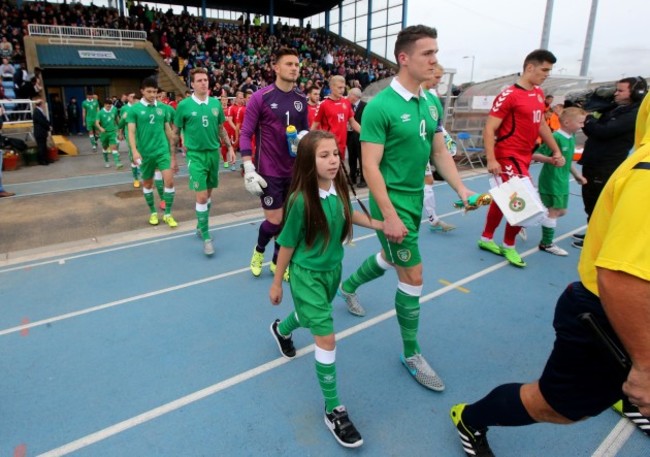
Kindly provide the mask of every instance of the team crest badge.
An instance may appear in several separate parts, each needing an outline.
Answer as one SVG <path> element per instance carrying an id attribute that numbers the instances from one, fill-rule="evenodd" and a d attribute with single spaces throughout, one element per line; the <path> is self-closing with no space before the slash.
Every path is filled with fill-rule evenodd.
<path id="1" fill-rule="evenodd" d="M 438 121 L 439 116 L 438 112 L 437 107 L 433 106 L 430 106 L 429 109 L 431 115 L 434 121 Z"/>
<path id="2" fill-rule="evenodd" d="M 163 115 L 163 110 L 161 108 L 157 108 L 156 110 L 156 114 L 159 116 Z"/>
<path id="3" fill-rule="evenodd" d="M 541 95 L 538 94 L 537 97 L 539 102 L 541 103 L 545 102 L 544 101 Z"/>
<path id="4" fill-rule="evenodd" d="M 520 197 L 519 198 L 515 192 L 510 198 L 509 207 L 513 212 L 520 212 L 524 210 L 526 206 L 525 200 Z"/>
<path id="5" fill-rule="evenodd" d="M 301 112 L 303 109 L 303 103 L 300 101 L 294 101 L 294 108 L 299 112 Z"/>
<path id="6" fill-rule="evenodd" d="M 401 249 L 397 251 L 397 256 L 400 261 L 404 262 L 408 262 L 411 258 L 411 251 L 408 249 Z"/>
<path id="7" fill-rule="evenodd" d="M 218 115 L 218 109 L 216 108 L 212 108 L 212 112 L 213 116 L 217 117 Z"/>
<path id="8" fill-rule="evenodd" d="M 273 197 L 269 196 L 265 196 L 267 197 L 264 197 L 264 203 L 267 207 L 272 205 L 274 200 Z"/>

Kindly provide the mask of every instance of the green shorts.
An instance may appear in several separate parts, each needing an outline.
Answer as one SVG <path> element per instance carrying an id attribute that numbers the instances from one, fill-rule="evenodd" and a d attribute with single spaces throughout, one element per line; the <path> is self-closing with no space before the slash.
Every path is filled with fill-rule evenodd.
<path id="1" fill-rule="evenodd" d="M 219 174 L 220 156 L 219 151 L 207 152 L 188 151 L 186 153 L 189 178 L 188 184 L 190 190 L 197 192 L 217 188 L 219 183 Z"/>
<path id="2" fill-rule="evenodd" d="M 171 166 L 171 158 L 168 149 L 150 154 L 142 154 L 142 161 L 140 168 L 143 180 L 149 180 L 153 178 L 156 169 L 161 171 L 169 169 Z"/>
<path id="3" fill-rule="evenodd" d="M 398 266 L 405 267 L 412 267 L 421 263 L 421 257 L 418 244 L 419 236 L 419 228 L 422 217 L 423 201 L 423 193 L 401 193 L 390 191 L 389 197 L 398 215 L 408 230 L 408 234 L 403 240 L 401 244 L 389 242 L 382 231 L 377 231 L 377 235 L 379 239 L 388 261 Z M 369 201 L 371 216 L 376 219 L 383 221 L 383 216 L 372 195 Z"/>
<path id="4" fill-rule="evenodd" d="M 90 132 L 92 131 L 93 132 L 97 131 L 97 128 L 95 124 L 95 119 L 94 119 L 91 121 L 87 119 L 86 121 L 86 125 L 85 126 L 87 131 Z"/>
<path id="5" fill-rule="evenodd" d="M 542 202 L 546 208 L 564 209 L 568 209 L 569 194 L 562 195 L 550 194 L 544 194 L 540 193 L 540 197 Z"/>
<path id="6" fill-rule="evenodd" d="M 291 262 L 290 271 L 290 287 L 295 308 L 301 327 L 309 328 L 312 334 L 316 336 L 326 336 L 334 333 L 332 313 L 332 302 L 335 297 L 341 279 L 342 265 L 340 264 L 327 271 L 316 271 L 303 268 Z"/>
<path id="7" fill-rule="evenodd" d="M 117 139 L 117 132 L 115 131 L 108 132 L 109 131 L 101 133 L 100 134 L 100 142 L 103 148 L 106 149 L 110 146 L 116 145 L 118 144 Z"/>

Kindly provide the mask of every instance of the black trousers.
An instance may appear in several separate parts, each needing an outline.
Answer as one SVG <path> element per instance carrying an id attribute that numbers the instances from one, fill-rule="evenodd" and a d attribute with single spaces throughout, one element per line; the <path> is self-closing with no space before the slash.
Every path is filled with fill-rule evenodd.
<path id="1" fill-rule="evenodd" d="M 39 164 L 48 164 L 49 162 L 48 154 L 47 149 L 47 137 L 40 138 L 38 137 L 34 139 L 36 139 L 37 147 L 37 159 Z"/>
<path id="2" fill-rule="evenodd" d="M 364 182 L 362 164 L 361 147 L 359 138 L 359 134 L 354 131 L 349 131 L 347 135 L 348 161 L 351 179 L 355 184 L 358 178 Z"/>
<path id="3" fill-rule="evenodd" d="M 587 184 L 582 186 L 582 197 L 585 211 L 589 220 L 594 209 L 597 201 L 602 191 L 610 176 L 612 175 L 616 168 L 599 168 L 583 167 L 582 172 L 583 176 L 587 179 Z"/>

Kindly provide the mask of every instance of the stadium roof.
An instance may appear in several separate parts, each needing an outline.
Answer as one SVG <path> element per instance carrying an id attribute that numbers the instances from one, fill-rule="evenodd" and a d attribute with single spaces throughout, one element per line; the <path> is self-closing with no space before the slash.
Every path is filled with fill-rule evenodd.
<path id="1" fill-rule="evenodd" d="M 303 19 L 315 15 L 328 10 L 339 4 L 342 0 L 274 0 L 274 17 L 280 16 L 290 18 Z M 236 11 L 246 13 L 265 15 L 269 15 L 271 0 L 205 0 L 207 8 Z M 202 0 L 179 0 L 178 4 L 201 8 L 202 4 Z"/>

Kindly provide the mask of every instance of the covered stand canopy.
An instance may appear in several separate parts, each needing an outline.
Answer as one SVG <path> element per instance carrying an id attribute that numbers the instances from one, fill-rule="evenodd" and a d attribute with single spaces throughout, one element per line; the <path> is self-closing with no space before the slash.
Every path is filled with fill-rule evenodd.
<path id="1" fill-rule="evenodd" d="M 188 6 L 201 8 L 202 7 L 242 12 L 251 14 L 251 19 L 256 14 L 280 16 L 298 19 L 302 19 L 313 16 L 330 9 L 339 4 L 341 0 L 320 0 L 316 1 L 310 0 L 180 0 L 179 4 Z"/>
<path id="2" fill-rule="evenodd" d="M 465 131 L 475 133 L 481 133 L 490 109 L 494 100 L 499 93 L 507 87 L 516 83 L 520 75 L 515 73 L 475 84 L 463 91 L 457 98 L 455 102 L 452 127 L 452 131 Z M 545 94 L 554 96 L 554 104 L 563 103 L 565 94 L 574 91 L 588 88 L 590 81 L 589 77 L 555 75 L 548 78 L 542 86 Z"/>

